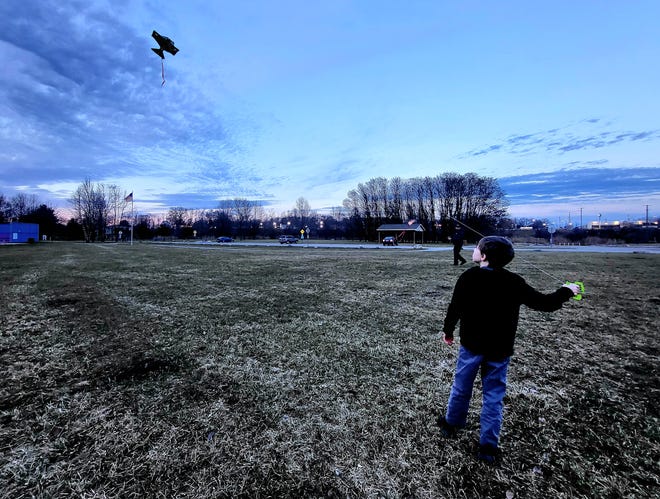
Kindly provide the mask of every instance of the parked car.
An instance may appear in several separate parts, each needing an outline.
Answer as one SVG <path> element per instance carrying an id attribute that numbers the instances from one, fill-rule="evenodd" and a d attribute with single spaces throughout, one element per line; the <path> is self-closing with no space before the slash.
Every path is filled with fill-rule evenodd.
<path id="1" fill-rule="evenodd" d="M 217 242 L 222 243 L 229 243 L 233 242 L 233 238 L 226 236 L 221 236 L 217 238 Z"/>
<path id="2" fill-rule="evenodd" d="M 385 246 L 394 246 L 398 245 L 398 242 L 395 236 L 385 236 L 387 237 L 383 238 L 382 244 Z"/>
<path id="3" fill-rule="evenodd" d="M 298 242 L 298 238 L 294 236 L 290 235 L 283 235 L 279 237 L 279 242 L 282 244 L 289 244 L 296 243 Z"/>

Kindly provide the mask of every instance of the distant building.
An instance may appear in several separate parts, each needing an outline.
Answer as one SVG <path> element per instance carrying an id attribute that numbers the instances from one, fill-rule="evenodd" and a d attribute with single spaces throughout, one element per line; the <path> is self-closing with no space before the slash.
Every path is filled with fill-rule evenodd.
<path id="1" fill-rule="evenodd" d="M 587 224 L 587 229 L 617 229 L 621 228 L 621 221 L 615 221 L 611 222 L 605 221 L 601 222 L 597 221 L 593 221 Z"/>
<path id="2" fill-rule="evenodd" d="M 658 229 L 658 221 L 649 222 L 647 225 L 645 222 L 639 220 L 637 221 L 605 221 L 601 222 L 597 221 L 593 221 L 587 224 L 587 228 L 592 230 L 603 229 L 610 229 L 633 228 L 649 228 Z"/>
<path id="3" fill-rule="evenodd" d="M 39 224 L 24 223 L 16 222 L 11 222 L 7 224 L 0 224 L 0 243 L 25 243 L 31 240 L 35 242 L 39 241 Z"/>

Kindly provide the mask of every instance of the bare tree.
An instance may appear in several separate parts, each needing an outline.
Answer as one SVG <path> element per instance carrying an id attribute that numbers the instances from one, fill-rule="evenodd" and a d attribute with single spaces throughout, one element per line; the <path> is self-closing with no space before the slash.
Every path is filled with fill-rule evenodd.
<path id="1" fill-rule="evenodd" d="M 4 222 L 5 219 L 9 217 L 9 203 L 5 196 L 4 195 L 0 193 L 0 223 Z"/>
<path id="2" fill-rule="evenodd" d="M 119 186 L 112 184 L 107 186 L 108 203 L 110 211 L 109 222 L 110 224 L 115 225 L 119 224 L 124 218 L 129 202 L 125 200 L 128 196 L 128 194 L 125 190 L 121 190 Z"/>
<path id="3" fill-rule="evenodd" d="M 299 197 L 296 201 L 293 211 L 293 216 L 300 220 L 300 228 L 302 229 L 306 224 L 311 212 L 310 203 L 303 197 Z"/>
<path id="4" fill-rule="evenodd" d="M 349 212 L 349 216 L 358 215 L 362 214 L 362 209 L 358 193 L 356 189 L 352 189 L 348 191 L 347 196 L 343 202 L 343 207 Z"/>
<path id="5" fill-rule="evenodd" d="M 399 177 L 395 177 L 390 180 L 388 187 L 388 198 L 385 213 L 386 218 L 391 222 L 402 222 L 402 215 L 403 199 L 402 195 L 403 185 L 403 180 Z"/>
<path id="6" fill-rule="evenodd" d="M 168 210 L 166 220 L 174 230 L 174 234 L 177 236 L 179 235 L 182 227 L 192 225 L 191 220 L 189 213 L 189 210 L 183 207 L 173 207 Z"/>
<path id="7" fill-rule="evenodd" d="M 253 209 L 253 216 L 255 221 L 263 221 L 267 219 L 267 214 L 265 209 L 261 203 L 255 203 Z"/>
<path id="8" fill-rule="evenodd" d="M 250 226 L 250 222 L 254 219 L 254 209 L 255 203 L 245 198 L 236 198 L 232 200 L 232 214 L 237 223 L 240 236 L 245 238 L 248 232 Z"/>
<path id="9" fill-rule="evenodd" d="M 72 207 L 76 221 L 82 226 L 85 239 L 86 242 L 105 240 L 105 228 L 107 224 L 108 214 L 108 205 L 105 188 L 102 184 L 95 184 L 87 177 L 73 194 L 69 201 Z"/>
<path id="10" fill-rule="evenodd" d="M 9 217 L 19 220 L 34 211 L 38 208 L 38 203 L 37 196 L 33 194 L 19 193 L 12 197 L 8 204 L 9 206 Z"/>
<path id="11" fill-rule="evenodd" d="M 373 215 L 376 220 L 376 224 L 380 225 L 386 217 L 388 197 L 388 181 L 383 177 L 378 177 L 368 181 L 367 185 L 369 189 L 369 194 L 371 199 L 372 211 Z"/>
<path id="12" fill-rule="evenodd" d="M 369 189 L 365 184 L 359 182 L 357 190 L 357 197 L 360 209 L 363 219 L 363 228 L 364 232 L 363 236 L 365 240 L 369 240 L 369 235 L 372 231 L 374 223 L 373 222 L 373 209 Z"/>
<path id="13" fill-rule="evenodd" d="M 415 186 L 411 180 L 407 180 L 404 184 L 403 193 L 403 219 L 408 220 L 416 218 L 417 209 L 415 201 Z"/>

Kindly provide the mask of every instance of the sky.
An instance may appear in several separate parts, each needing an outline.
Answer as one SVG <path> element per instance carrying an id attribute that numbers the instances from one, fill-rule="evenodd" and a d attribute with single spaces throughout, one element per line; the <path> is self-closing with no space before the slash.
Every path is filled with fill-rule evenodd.
<path id="1" fill-rule="evenodd" d="M 184 1 L 126 0 L 2 0 L 0 8 L 0 195 L 32 194 L 51 207 L 66 209 L 72 193 L 86 179 L 134 192 L 135 209 L 142 213 L 162 213 L 175 206 L 196 209 L 216 209 L 225 199 L 244 198 L 261 203 L 268 213 L 279 214 L 292 209 L 301 196 L 319 213 L 341 205 L 349 190 L 375 177 L 408 178 L 458 172 L 498 178 L 513 217 L 544 217 L 560 223 L 570 220 L 636 220 L 660 215 L 660 38 L 657 25 L 660 3 L 655 0 L 450 1 L 446 0 L 188 0 Z M 152 30 L 171 38 L 180 51 L 162 61 L 153 51 Z"/>

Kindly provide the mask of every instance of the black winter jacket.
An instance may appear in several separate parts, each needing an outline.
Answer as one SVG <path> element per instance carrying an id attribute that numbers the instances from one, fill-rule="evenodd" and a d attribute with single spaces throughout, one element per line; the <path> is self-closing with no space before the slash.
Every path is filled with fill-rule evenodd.
<path id="1" fill-rule="evenodd" d="M 458 279 L 444 322 L 443 331 L 446 337 L 452 338 L 456 324 L 460 321 L 460 341 L 463 346 L 475 354 L 484 355 L 491 360 L 500 360 L 512 355 L 519 316 L 520 305 L 524 304 L 532 309 L 549 312 L 557 310 L 574 295 L 570 288 L 562 287 L 553 293 L 545 294 L 537 291 L 525 282 L 522 277 L 505 269 L 493 269 L 489 267 L 473 267 L 464 272 Z"/>

